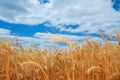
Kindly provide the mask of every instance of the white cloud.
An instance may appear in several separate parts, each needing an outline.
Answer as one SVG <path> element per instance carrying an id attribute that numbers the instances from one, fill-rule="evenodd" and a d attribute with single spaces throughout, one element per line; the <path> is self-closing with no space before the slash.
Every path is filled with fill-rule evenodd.
<path id="1" fill-rule="evenodd" d="M 11 31 L 7 29 L 1 28 L 0 29 L 0 35 L 9 35 Z"/>
<path id="2" fill-rule="evenodd" d="M 116 12 L 112 7 L 112 5 L 111 0 L 93 0 L 88 2 L 88 0 L 80 0 L 68 1 L 64 2 L 64 0 L 59 0 L 61 1 L 55 0 L 54 1 L 53 5 L 56 5 L 52 7 L 55 11 L 59 10 L 57 14 L 56 13 L 57 17 L 54 18 L 52 15 L 51 20 L 51 22 L 57 26 L 57 25 L 62 24 L 80 24 L 79 28 L 75 29 L 67 29 L 61 26 L 62 27 L 58 27 L 63 31 L 65 31 L 76 32 L 74 33 L 79 32 L 83 32 L 87 30 L 88 30 L 88 33 L 95 33 L 99 31 L 100 30 L 109 31 L 113 30 L 111 31 L 118 30 L 120 26 L 119 20 L 120 22 L 120 12 Z M 56 18 L 58 19 L 55 19 Z"/>
<path id="3" fill-rule="evenodd" d="M 34 25 L 45 22 L 46 21 L 50 21 L 52 25 L 56 26 L 56 28 L 58 28 L 62 31 L 76 32 L 74 33 L 88 31 L 88 33 L 95 33 L 99 31 L 99 30 L 103 30 L 108 32 L 116 30 L 118 30 L 120 26 L 120 12 L 115 11 L 112 7 L 113 4 L 111 0 L 90 0 L 92 1 L 86 0 L 50 0 L 50 3 L 44 4 L 39 4 L 41 3 L 37 0 L 0 0 L 0 20 L 2 20 L 14 23 L 19 23 L 23 24 Z M 62 25 L 64 24 L 79 24 L 80 26 L 76 29 L 65 29 Z M 115 28 L 112 28 L 113 27 Z"/>
<path id="4" fill-rule="evenodd" d="M 13 23 L 29 24 L 30 25 L 41 23 L 44 21 L 44 16 L 45 18 L 44 13 L 45 11 L 43 7 L 45 6 L 40 5 L 39 1 L 37 0 L 0 0 L 0 20 L 1 20 Z"/>
<path id="5" fill-rule="evenodd" d="M 114 30 L 120 30 L 120 12 L 115 11 L 112 7 L 112 3 L 111 0 L 69 0 L 50 0 L 50 3 L 42 4 L 37 0 L 0 0 L 0 20 L 6 21 L 12 23 L 16 23 L 16 24 L 20 23 L 21 24 L 34 25 L 45 22 L 46 21 L 50 21 L 51 25 L 47 24 L 49 26 L 54 25 L 55 27 L 60 29 L 60 31 L 65 31 L 72 32 L 74 33 L 88 31 L 83 34 L 87 34 L 96 33 L 100 31 L 98 30 L 102 30 L 111 34 L 112 35 L 114 35 Z M 51 43 L 52 44 L 53 42 L 48 38 L 51 36 L 57 36 L 66 38 L 72 41 L 73 42 L 78 41 L 82 42 L 81 41 L 86 37 L 90 39 L 94 39 L 100 42 L 102 41 L 100 38 L 91 36 L 84 36 L 66 35 L 47 33 L 43 33 L 37 32 L 32 39 L 32 37 L 23 37 L 10 35 L 10 30 L 0 28 L 0 38 L 4 38 L 9 39 L 9 38 L 18 37 L 21 44 L 39 44 L 42 46 L 47 46 Z M 80 25 L 78 28 L 74 29 L 70 28 L 66 29 L 64 26 L 64 24 L 78 24 Z"/>
<path id="6" fill-rule="evenodd" d="M 54 44 L 59 47 L 60 46 L 62 45 L 58 43 L 60 42 L 58 42 L 54 41 L 50 39 L 50 36 L 57 36 L 68 39 L 69 40 L 73 43 L 77 42 L 82 43 L 85 37 L 83 36 L 78 36 L 66 34 L 60 34 L 46 33 L 36 32 L 34 35 L 34 37 L 27 37 L 15 36 L 10 34 L 11 31 L 7 29 L 1 28 L 0 29 L 0 39 L 11 40 L 15 38 L 18 38 L 19 44 L 19 45 L 23 45 L 25 47 L 29 47 L 30 44 L 34 44 L 38 45 L 38 46 L 43 48 L 44 47 L 49 47 L 53 44 Z M 97 37 L 94 37 L 95 40 L 99 40 L 100 42 L 101 39 Z M 86 38 L 92 39 L 92 36 L 86 36 Z"/>
<path id="7" fill-rule="evenodd" d="M 79 43 L 83 43 L 84 39 L 87 38 L 90 40 L 97 40 L 98 42 L 102 42 L 102 39 L 98 37 L 88 36 L 78 36 L 66 34 L 58 34 L 48 33 L 44 33 L 36 32 L 34 36 L 39 39 L 44 41 L 49 40 L 47 41 L 51 41 L 50 36 L 56 36 L 70 40 L 72 43 L 79 42 Z"/>
<path id="8" fill-rule="evenodd" d="M 54 44 L 58 47 L 63 46 L 61 47 L 69 47 L 67 45 L 65 46 L 66 45 L 62 46 L 61 44 L 58 43 L 60 42 L 52 41 L 50 38 L 50 36 L 56 36 L 68 39 L 69 40 L 74 44 L 76 42 L 81 43 L 79 44 L 83 44 L 84 39 L 87 38 L 90 40 L 94 40 L 98 41 L 98 42 L 103 44 L 103 43 L 102 39 L 98 37 L 88 36 L 78 36 L 67 34 L 60 34 L 46 33 L 36 32 L 34 35 L 34 37 L 27 37 L 15 36 L 9 33 L 11 32 L 11 31 L 7 29 L 1 28 L 0 29 L 0 39 L 10 40 L 16 38 L 18 38 L 19 44 L 20 45 L 24 45 L 22 46 L 26 48 L 30 47 L 30 44 L 36 44 L 38 47 L 43 48 L 47 48 L 52 46 L 52 44 Z M 111 41 L 112 43 L 116 43 L 116 41 Z"/>

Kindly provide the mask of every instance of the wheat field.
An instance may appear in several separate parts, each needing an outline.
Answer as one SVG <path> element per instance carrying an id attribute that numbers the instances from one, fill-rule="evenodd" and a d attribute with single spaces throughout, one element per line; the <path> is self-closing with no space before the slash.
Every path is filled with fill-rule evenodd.
<path id="1" fill-rule="evenodd" d="M 104 45 L 102 47 L 99 42 L 86 39 L 85 39 L 84 43 L 85 42 L 84 46 L 82 46 L 78 44 L 72 44 L 71 41 L 68 40 L 63 38 L 55 37 L 50 37 L 51 39 L 52 40 L 60 42 L 63 42 L 67 44 L 69 49 L 60 48 L 56 48 L 54 45 L 53 48 L 55 48 L 55 51 L 53 51 L 49 49 L 40 49 L 36 47 L 33 49 L 30 48 L 26 49 L 21 46 L 15 46 L 18 45 L 18 40 L 16 40 L 16 45 L 13 45 L 13 41 L 8 41 L 0 40 L 0 80 L 120 80 L 120 35 L 117 31 L 116 33 L 116 39 L 118 43 L 116 44 L 114 44 L 108 41 L 103 37 L 102 37 Z M 111 39 L 111 35 L 107 36 Z"/>

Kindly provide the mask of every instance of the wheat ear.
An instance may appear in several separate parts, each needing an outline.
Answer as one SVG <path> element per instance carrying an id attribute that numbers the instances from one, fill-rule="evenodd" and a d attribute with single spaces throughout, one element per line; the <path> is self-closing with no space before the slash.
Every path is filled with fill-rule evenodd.
<path id="1" fill-rule="evenodd" d="M 38 63 L 34 62 L 25 62 L 21 64 L 24 65 L 28 65 L 29 64 L 34 65 L 40 68 L 41 72 L 42 71 L 46 78 L 46 80 L 49 80 L 49 78 L 45 71 Z"/>
<path id="2" fill-rule="evenodd" d="M 72 52 L 72 45 L 71 41 L 64 38 L 62 38 L 54 36 L 49 37 L 53 40 L 60 42 L 64 42 L 65 43 L 69 46 L 70 50 L 71 59 L 72 63 L 72 70 L 73 68 L 72 73 L 72 80 L 74 80 L 74 58 Z"/>
<path id="3" fill-rule="evenodd" d="M 115 73 L 111 75 L 108 80 L 120 80 L 120 73 Z"/>
<path id="4" fill-rule="evenodd" d="M 101 67 L 97 66 L 94 66 L 90 67 L 87 71 L 87 76 L 88 76 L 87 80 L 91 79 L 92 78 L 93 79 L 96 74 L 98 74 L 100 79 L 101 80 L 105 80 L 105 73 Z"/>

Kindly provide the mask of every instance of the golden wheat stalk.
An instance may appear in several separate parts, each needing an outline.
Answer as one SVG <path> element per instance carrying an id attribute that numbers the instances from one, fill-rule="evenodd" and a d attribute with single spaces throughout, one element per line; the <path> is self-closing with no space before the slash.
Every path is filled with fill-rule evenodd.
<path id="1" fill-rule="evenodd" d="M 120 80 L 120 73 L 115 73 L 111 75 L 108 80 Z"/>
<path id="2" fill-rule="evenodd" d="M 120 33 L 118 32 L 116 32 L 117 38 L 116 38 L 120 46 Z"/>
<path id="3" fill-rule="evenodd" d="M 53 40 L 60 42 L 64 42 L 65 43 L 70 47 L 72 47 L 72 45 L 71 41 L 64 38 L 62 38 L 58 37 L 54 36 L 49 37 Z"/>
<path id="4" fill-rule="evenodd" d="M 54 36 L 49 37 L 53 40 L 60 42 L 62 42 L 66 43 L 69 47 L 70 48 L 70 52 L 72 63 L 72 80 L 74 80 L 74 69 L 75 71 L 74 64 L 74 57 L 72 53 L 72 45 L 71 41 L 64 38 L 62 38 Z"/>
<path id="5" fill-rule="evenodd" d="M 34 65 L 40 68 L 41 72 L 42 71 L 46 78 L 46 80 L 49 80 L 49 78 L 46 72 L 45 71 L 38 63 L 34 62 L 23 62 L 22 65 L 28 65 L 29 64 Z"/>
<path id="6" fill-rule="evenodd" d="M 97 66 L 93 66 L 89 68 L 86 73 L 87 73 L 88 77 L 88 80 L 92 78 L 93 79 L 96 74 L 98 74 L 100 79 L 101 80 L 105 80 L 105 73 L 101 67 Z"/>

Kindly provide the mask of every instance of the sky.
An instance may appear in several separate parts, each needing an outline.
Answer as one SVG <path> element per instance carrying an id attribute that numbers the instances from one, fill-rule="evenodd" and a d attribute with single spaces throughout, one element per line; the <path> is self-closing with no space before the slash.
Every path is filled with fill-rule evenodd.
<path id="1" fill-rule="evenodd" d="M 68 39 L 73 43 L 77 42 L 81 44 L 82 44 L 85 38 L 87 38 L 91 40 L 96 40 L 102 44 L 102 40 L 98 33 L 108 33 L 112 35 L 114 38 L 115 34 L 115 30 L 116 31 L 120 32 L 120 0 L 0 0 L 0 39 L 4 39 L 8 40 L 16 38 L 18 38 L 19 42 L 19 44 L 24 46 L 27 47 L 31 44 L 35 44 L 41 47 L 49 47 L 53 44 L 58 45 L 56 46 L 61 46 L 65 47 L 66 45 L 62 43 L 55 42 L 50 39 L 50 36 L 56 36 Z M 116 41 L 114 40 L 110 40 L 111 42 L 116 43 Z"/>

